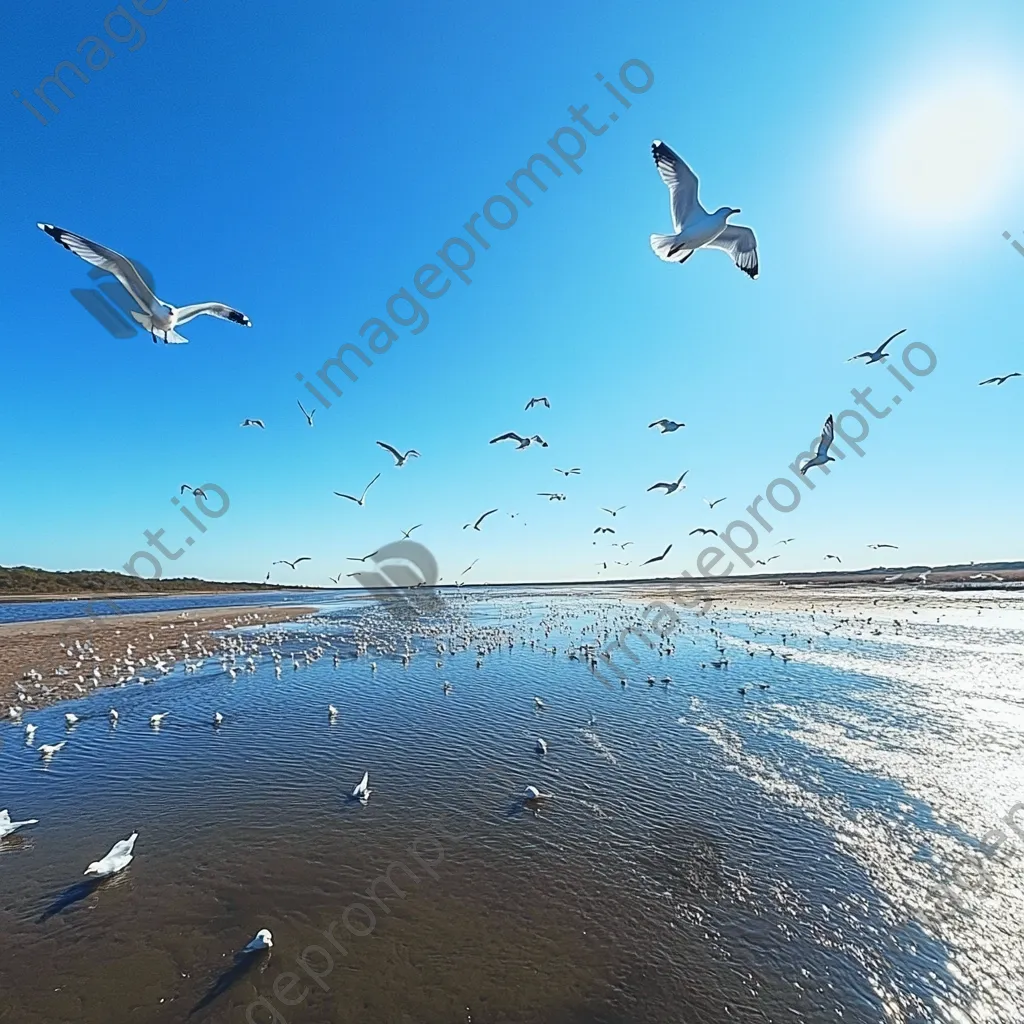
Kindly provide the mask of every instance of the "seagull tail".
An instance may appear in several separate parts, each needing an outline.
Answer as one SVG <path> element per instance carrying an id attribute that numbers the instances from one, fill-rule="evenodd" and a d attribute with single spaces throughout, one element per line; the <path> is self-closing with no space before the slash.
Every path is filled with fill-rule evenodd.
<path id="1" fill-rule="evenodd" d="M 167 344 L 187 344 L 189 340 L 172 329 L 167 331 L 162 340 Z"/>
<path id="2" fill-rule="evenodd" d="M 661 259 L 668 262 L 679 262 L 690 250 L 679 248 L 678 236 L 671 234 L 651 234 L 650 239 L 650 245 L 655 254 Z"/>

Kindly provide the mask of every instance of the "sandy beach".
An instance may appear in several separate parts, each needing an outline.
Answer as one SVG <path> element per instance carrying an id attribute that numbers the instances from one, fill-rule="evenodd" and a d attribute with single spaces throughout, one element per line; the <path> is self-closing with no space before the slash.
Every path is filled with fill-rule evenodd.
<path id="1" fill-rule="evenodd" d="M 0 676 L 0 704 L 6 717 L 11 706 L 19 706 L 26 710 L 45 707 L 95 688 L 115 685 L 124 672 L 115 668 L 114 659 L 124 659 L 129 644 L 137 662 L 144 657 L 148 662 L 158 655 L 169 663 L 186 653 L 181 644 L 185 639 L 229 629 L 266 625 L 293 620 L 314 610 L 309 607 L 230 607 L 213 609 L 132 614 L 95 618 L 76 618 L 0 624 L 0 648 L 5 656 Z M 92 646 L 90 651 L 78 653 L 75 643 Z M 32 670 L 42 675 L 42 680 L 27 678 Z M 99 679 L 93 674 L 96 667 L 101 671 Z M 68 674 L 55 674 L 59 668 Z"/>

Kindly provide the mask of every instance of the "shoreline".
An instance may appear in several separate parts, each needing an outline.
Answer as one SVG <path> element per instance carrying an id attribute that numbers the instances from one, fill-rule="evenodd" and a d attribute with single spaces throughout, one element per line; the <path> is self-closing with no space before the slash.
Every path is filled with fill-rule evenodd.
<path id="1" fill-rule="evenodd" d="M 198 638 L 209 642 L 213 633 L 238 628 L 269 625 L 295 620 L 316 610 L 313 606 L 261 606 L 257 605 L 56 619 L 0 624 L 0 648 L 5 656 L 0 676 L 0 718 L 10 723 L 19 721 L 8 712 L 11 707 L 20 707 L 22 717 L 35 710 L 116 685 L 130 674 L 124 665 L 129 645 L 139 673 L 157 658 L 164 658 L 170 663 L 190 656 Z M 42 677 L 27 678 L 31 671 Z M 85 650 L 76 649 L 76 640 Z"/>
<path id="2" fill-rule="evenodd" d="M 10 603 L 57 602 L 61 601 L 86 602 L 100 602 L 118 600 L 171 598 L 179 597 L 188 598 L 214 596 L 237 596 L 266 593 L 269 598 L 292 593 L 319 593 L 321 589 L 330 590 L 334 588 L 284 587 L 265 587 L 259 584 L 253 584 L 250 589 L 248 585 L 241 585 L 221 590 L 210 589 L 206 590 L 97 592 L 75 592 L 0 594 L 0 604 Z"/>

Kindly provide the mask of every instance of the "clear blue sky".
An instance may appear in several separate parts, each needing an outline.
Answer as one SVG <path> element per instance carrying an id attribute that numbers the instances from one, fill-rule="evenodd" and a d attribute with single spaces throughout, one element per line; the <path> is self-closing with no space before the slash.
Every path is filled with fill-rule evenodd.
<path id="1" fill-rule="evenodd" d="M 695 526 L 725 527 L 812 440 L 826 415 L 852 406 L 849 389 L 876 384 L 887 398 L 901 390 L 884 368 L 845 361 L 899 329 L 935 350 L 939 365 L 888 418 L 873 423 L 863 459 L 849 458 L 778 524 L 757 554 L 787 552 L 772 568 L 817 569 L 833 551 L 851 568 L 879 563 L 868 542 L 899 543 L 898 562 L 1018 558 L 1022 484 L 1013 444 L 1024 428 L 1024 379 L 979 389 L 982 378 L 1023 368 L 1024 260 L 1001 235 L 1007 229 L 1024 244 L 1024 156 L 1020 149 L 1024 12 L 1018 3 L 694 4 L 521 3 L 498 8 L 469 3 L 250 4 L 237 0 L 171 0 L 138 31 L 116 16 L 105 33 L 111 0 L 45 0 L 6 12 L 5 77 L 50 117 L 45 127 L 12 95 L 0 107 L 4 139 L 0 327 L 5 352 L 3 564 L 117 569 L 160 527 L 175 550 L 191 528 L 169 501 L 182 482 L 218 484 L 232 505 L 165 574 L 260 580 L 274 558 L 315 557 L 277 580 L 320 584 L 415 522 L 450 580 L 479 557 L 470 581 L 591 578 L 603 558 L 640 561 L 675 543 L 663 571 L 695 570 Z M 477 257 L 472 281 L 428 302 L 429 327 L 396 340 L 308 429 L 295 403 L 316 404 L 299 383 L 357 333 L 442 245 L 564 124 L 568 105 L 590 104 L 595 125 L 622 116 L 589 144 L 578 175 L 568 170 Z M 154 272 L 159 296 L 178 304 L 218 298 L 247 312 L 253 330 L 205 317 L 182 328 L 188 346 L 111 337 L 69 293 L 90 286 L 87 266 L 34 228 L 47 220 L 138 258 Z M 671 229 L 667 195 L 648 152 L 653 137 L 667 140 L 697 170 L 706 206 L 735 205 L 758 234 L 762 276 L 751 282 L 720 252 L 699 253 L 682 268 L 657 261 L 646 238 Z M 625 110 L 603 87 L 631 57 L 647 62 L 656 81 Z M 40 80 L 70 58 L 91 78 L 86 85 L 66 71 L 74 100 L 49 87 L 58 115 L 32 95 Z M 551 447 L 520 452 L 486 441 L 505 430 L 540 431 Z M 114 55 L 101 70 L 89 70 L 75 48 L 89 35 L 103 36 Z M 399 471 L 373 442 L 379 439 L 423 454 Z M 625 558 L 591 533 L 608 522 L 633 544 Z M 667 498 L 645 490 L 687 469 L 688 490 Z M 664 437 L 646 426 L 663 415 L 686 421 L 686 429 Z M 331 494 L 358 491 L 381 470 L 364 509 Z M 490 507 L 502 509 L 478 534 L 460 528 Z M 531 395 L 550 395 L 552 409 L 522 410 Z M 266 432 L 238 428 L 243 417 L 264 418 Z M 568 501 L 549 504 L 536 491 L 565 491 Z M 628 505 L 614 523 L 598 508 Z M 701 498 L 729 498 L 709 513 Z M 583 468 L 567 481 L 552 468 Z"/>

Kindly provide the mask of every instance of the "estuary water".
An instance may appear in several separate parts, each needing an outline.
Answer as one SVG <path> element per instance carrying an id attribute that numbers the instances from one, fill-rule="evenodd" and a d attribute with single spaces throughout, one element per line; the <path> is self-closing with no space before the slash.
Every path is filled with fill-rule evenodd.
<path id="1" fill-rule="evenodd" d="M 1024 1020 L 1024 807 L 1010 826 L 1006 813 L 1024 797 L 1024 607 L 1008 597 L 922 595 L 881 611 L 870 593 L 831 601 L 730 601 L 706 615 L 684 615 L 675 633 L 650 647 L 634 638 L 595 674 L 587 655 L 635 620 L 644 606 L 598 590 L 462 592 L 414 618 L 398 620 L 372 602 L 329 603 L 305 621 L 232 635 L 236 658 L 87 696 L 28 716 L 39 728 L 32 746 L 17 725 L 0 725 L 0 808 L 40 822 L 0 842 L 0 1020 L 22 1023 L 224 1021 L 582 1024 L 586 1022 L 1014 1022 Z M 81 887 L 84 866 L 134 831 L 140 833 L 129 869 L 98 887 Z M 233 955 L 263 926 L 274 933 L 271 951 L 236 961 Z M 347 797 L 366 770 L 372 792 L 366 805 Z M 991 854 L 979 840 L 999 827 L 1006 840 Z M 552 795 L 538 803 L 521 799 L 527 784 Z M 48 760 L 36 748 L 61 740 L 67 745 Z M 66 729 L 66 710 L 83 719 Z"/>

